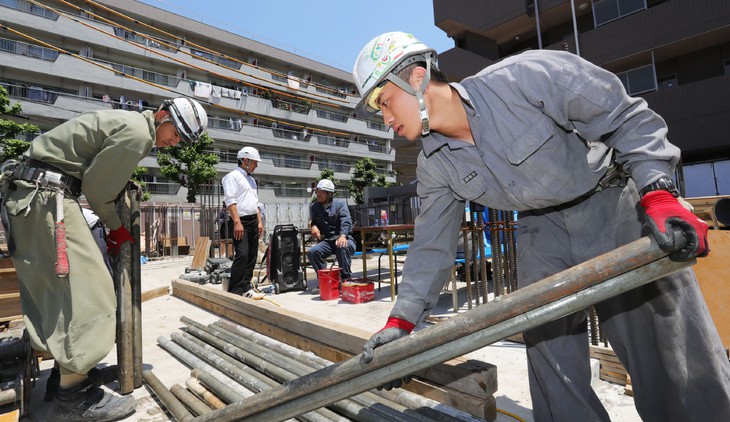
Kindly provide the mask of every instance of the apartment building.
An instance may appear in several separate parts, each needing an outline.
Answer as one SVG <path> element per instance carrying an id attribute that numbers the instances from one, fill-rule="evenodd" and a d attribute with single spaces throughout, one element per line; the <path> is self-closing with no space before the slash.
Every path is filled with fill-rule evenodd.
<path id="1" fill-rule="evenodd" d="M 440 66 L 452 80 L 460 80 L 503 58 L 528 49 L 553 49 L 573 52 L 618 75 L 631 95 L 643 97 L 668 123 L 670 141 L 682 149 L 682 170 L 677 176 L 684 188 L 686 196 L 730 195 L 730 40 L 730 1 L 720 0 L 434 0 L 434 23 L 455 40 L 455 47 L 439 55 Z"/>
<path id="2" fill-rule="evenodd" d="M 219 178 L 236 167 L 236 152 L 245 145 L 259 148 L 262 158 L 256 173 L 262 202 L 302 202 L 323 169 L 332 169 L 340 182 L 350 180 L 356 160 L 370 157 L 391 183 L 395 156 L 391 143 L 393 134 L 380 120 L 355 120 L 353 111 L 358 99 L 355 87 L 348 72 L 309 59 L 140 2 L 129 0 L 72 0 L 66 1 L 0 0 L 0 83 L 8 90 L 13 101 L 18 101 L 29 120 L 45 131 L 86 111 L 108 108 L 121 108 L 133 110 L 156 109 L 165 98 L 186 96 L 198 99 L 210 115 L 208 133 L 215 141 L 211 150 L 221 158 L 218 167 Z M 185 202 L 185 189 L 165 178 L 160 172 L 153 152 L 139 164 L 148 168 L 147 186 L 157 202 Z M 339 197 L 350 197 L 344 182 L 338 188 Z"/>

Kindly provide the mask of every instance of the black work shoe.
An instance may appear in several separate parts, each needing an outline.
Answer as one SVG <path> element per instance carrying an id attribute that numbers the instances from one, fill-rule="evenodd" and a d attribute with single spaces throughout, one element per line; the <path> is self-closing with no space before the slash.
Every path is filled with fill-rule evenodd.
<path id="1" fill-rule="evenodd" d="M 50 374 L 46 384 L 46 390 L 44 396 L 44 401 L 49 402 L 53 401 L 56 394 L 59 389 L 60 383 L 60 372 L 59 368 L 54 366 L 51 370 L 51 374 Z"/>
<path id="2" fill-rule="evenodd" d="M 59 388 L 55 398 L 55 405 L 49 419 L 53 421 L 84 421 L 107 422 L 119 420 L 134 412 L 137 404 L 135 399 L 131 396 L 119 396 L 92 385 L 91 381 L 87 380 L 76 386 L 67 389 Z"/>

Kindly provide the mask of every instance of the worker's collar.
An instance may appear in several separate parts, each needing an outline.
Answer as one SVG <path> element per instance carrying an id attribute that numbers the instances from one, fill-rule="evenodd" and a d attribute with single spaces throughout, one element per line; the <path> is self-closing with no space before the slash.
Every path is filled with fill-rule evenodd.
<path id="1" fill-rule="evenodd" d="M 423 150 L 426 156 L 429 156 L 448 143 L 451 149 L 458 149 L 465 146 L 464 142 L 453 139 L 436 132 L 431 132 L 430 134 L 422 138 L 422 144 Z M 454 82 L 448 84 L 457 92 L 460 97 L 464 106 L 467 116 L 471 123 L 472 119 L 476 116 L 476 111 L 465 88 L 461 84 Z"/>

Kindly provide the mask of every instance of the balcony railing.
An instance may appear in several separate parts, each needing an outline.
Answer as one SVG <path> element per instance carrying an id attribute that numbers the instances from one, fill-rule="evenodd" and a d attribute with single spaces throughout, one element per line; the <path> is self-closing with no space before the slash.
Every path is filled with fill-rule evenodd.
<path id="1" fill-rule="evenodd" d="M 116 71 L 118 76 L 122 74 L 131 76 L 161 85 L 176 87 L 181 79 L 174 76 L 155 72 L 135 67 L 120 64 L 101 60 L 95 60 L 95 61 L 112 67 Z"/>
<path id="2" fill-rule="evenodd" d="M 328 135 L 317 134 L 318 143 L 321 145 L 330 145 L 334 146 L 347 148 L 351 142 L 347 139 Z"/>
<path id="3" fill-rule="evenodd" d="M 366 121 L 368 129 L 369 128 L 387 132 L 389 130 L 389 126 L 379 123 L 370 121 Z"/>
<path id="4" fill-rule="evenodd" d="M 58 51 L 37 45 L 9 39 L 5 38 L 0 38 L 0 51 L 3 51 L 15 54 L 27 56 L 49 61 L 55 61 L 59 55 Z"/>
<path id="5" fill-rule="evenodd" d="M 209 117 L 208 122 L 208 128 L 216 128 L 226 130 L 236 131 L 240 131 L 244 124 L 243 120 L 239 118 L 233 118 L 225 119 L 213 117 Z"/>
<path id="6" fill-rule="evenodd" d="M 288 139 L 308 142 L 311 136 L 311 135 L 307 134 L 300 130 L 294 130 L 281 128 L 273 128 L 273 135 L 278 138 Z"/>
<path id="7" fill-rule="evenodd" d="M 152 39 L 143 37 L 135 33 L 119 27 L 114 27 L 114 32 L 116 36 L 123 38 L 128 41 L 130 41 L 149 47 L 151 47 L 167 51 L 177 51 L 177 48 L 171 48 L 167 45 L 176 45 L 177 43 L 172 41 L 159 39 L 159 41 Z"/>
<path id="8" fill-rule="evenodd" d="M 191 48 L 191 53 L 195 56 L 206 59 L 208 60 L 236 70 L 240 70 L 242 65 L 240 62 L 224 57 L 220 55 L 215 55 L 211 53 L 197 49 Z"/>
<path id="9" fill-rule="evenodd" d="M 43 17 L 49 19 L 54 20 L 58 19 L 59 15 L 54 12 L 50 10 L 36 5 L 24 0 L 0 0 L 0 6 L 4 6 Z"/>
<path id="10" fill-rule="evenodd" d="M 345 114 L 339 113 L 323 110 L 316 110 L 317 116 L 321 118 L 327 119 L 340 122 L 348 122 L 349 116 Z"/>

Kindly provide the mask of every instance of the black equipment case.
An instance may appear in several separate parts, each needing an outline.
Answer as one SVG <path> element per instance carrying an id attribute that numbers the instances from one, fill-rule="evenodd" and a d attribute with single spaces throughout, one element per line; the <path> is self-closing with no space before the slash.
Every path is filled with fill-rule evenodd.
<path id="1" fill-rule="evenodd" d="M 294 290 L 306 290 L 306 284 L 301 266 L 301 262 L 298 230 L 293 224 L 275 225 L 269 244 L 267 254 L 267 275 L 277 294 L 282 292 Z"/>

